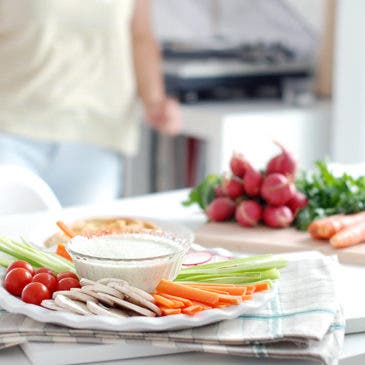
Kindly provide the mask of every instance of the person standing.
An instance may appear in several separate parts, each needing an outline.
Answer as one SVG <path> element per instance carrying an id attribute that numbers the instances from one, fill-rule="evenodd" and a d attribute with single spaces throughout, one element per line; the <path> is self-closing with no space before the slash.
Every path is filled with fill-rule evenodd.
<path id="1" fill-rule="evenodd" d="M 141 101 L 144 117 L 147 123 L 159 132 L 173 135 L 179 132 L 181 121 L 178 103 L 167 96 L 164 89 L 159 48 L 153 36 L 149 19 L 150 5 L 148 0 L 31 0 L 0 0 L 0 163 L 11 163 L 24 166 L 34 171 L 50 185 L 63 205 L 78 204 L 115 198 L 121 191 L 123 163 L 121 157 L 136 153 L 138 146 L 137 96 Z"/>

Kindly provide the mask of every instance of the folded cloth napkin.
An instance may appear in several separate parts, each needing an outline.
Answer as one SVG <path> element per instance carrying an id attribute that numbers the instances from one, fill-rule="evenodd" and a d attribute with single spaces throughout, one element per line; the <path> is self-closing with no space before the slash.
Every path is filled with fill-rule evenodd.
<path id="1" fill-rule="evenodd" d="M 28 341 L 49 342 L 106 343 L 140 343 L 145 340 L 156 346 L 165 346 L 188 350 L 255 357 L 313 359 L 328 365 L 336 364 L 343 344 L 345 325 L 344 315 L 337 295 L 336 284 L 337 259 L 333 257 L 326 257 L 316 252 L 281 255 L 289 258 L 289 264 L 282 272 L 282 276 L 275 288 L 276 296 L 261 308 L 235 319 L 193 329 L 165 332 L 155 332 L 143 333 L 72 329 L 50 324 L 41 323 L 23 316 L 0 311 L 0 348 L 20 344 Z"/>

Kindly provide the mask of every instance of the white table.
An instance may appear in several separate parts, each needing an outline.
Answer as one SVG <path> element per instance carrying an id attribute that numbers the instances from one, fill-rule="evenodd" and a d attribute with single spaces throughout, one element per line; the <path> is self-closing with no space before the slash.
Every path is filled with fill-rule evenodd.
<path id="1" fill-rule="evenodd" d="M 182 223 L 194 229 L 204 222 L 204 217 L 196 207 L 185 208 L 179 203 L 186 198 L 187 191 L 176 191 L 120 200 L 114 202 L 90 206 L 86 208 L 88 215 L 105 214 L 116 214 L 134 216 L 148 216 L 161 219 L 168 219 Z M 351 334 L 346 335 L 344 351 L 341 361 L 341 365 L 350 365 L 365 364 L 365 291 L 354 290 L 349 283 L 354 282 L 359 286 L 361 278 L 365 278 L 365 267 L 345 265 L 341 266 L 340 285 L 346 289 L 345 302 L 347 329 Z M 177 365 L 189 363 L 213 364 L 253 364 L 257 365 L 267 363 L 265 360 L 247 359 L 225 355 L 204 354 L 196 353 L 184 353 L 148 358 L 148 364 L 168 364 L 173 363 Z M 5 234 L 16 234 L 17 227 L 22 226 L 23 234 L 34 231 L 34 224 L 41 218 L 46 218 L 45 212 L 28 215 L 19 215 L 0 217 L 0 233 Z M 20 348 L 12 348 L 0 352 L 0 364 L 8 364 L 17 365 L 30 364 Z M 62 214 L 63 219 L 80 214 L 85 214 L 85 207 L 77 207 L 64 210 Z M 146 358 L 108 362 L 108 364 L 133 364 L 137 365 L 146 363 Z M 284 361 L 280 360 L 276 361 L 270 360 L 270 364 L 285 364 L 289 365 L 301 363 L 310 365 L 314 362 Z M 82 353 L 79 358 L 82 359 Z"/>

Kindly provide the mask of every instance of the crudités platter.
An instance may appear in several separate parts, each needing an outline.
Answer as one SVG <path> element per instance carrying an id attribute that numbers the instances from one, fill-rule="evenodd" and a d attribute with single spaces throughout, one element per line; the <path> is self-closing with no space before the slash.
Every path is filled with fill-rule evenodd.
<path id="1" fill-rule="evenodd" d="M 7 268 L 0 287 L 0 306 L 8 312 L 25 315 L 37 321 L 61 325 L 73 328 L 124 331 L 161 331 L 191 328 L 235 318 L 250 312 L 263 305 L 275 295 L 276 288 L 272 281 L 280 277 L 279 269 L 286 266 L 287 260 L 266 255 L 232 258 L 231 253 L 221 249 L 208 250 L 193 244 L 189 230 L 160 221 L 148 223 L 153 229 L 146 227 L 131 230 L 118 227 L 110 231 L 104 228 L 88 229 L 80 233 L 73 231 L 74 225 L 57 220 L 58 227 L 68 238 L 66 245 L 58 244 L 55 252 L 44 246 L 44 238 L 32 236 L 33 243 L 23 238 L 0 237 L 0 251 L 9 255 L 0 260 L 0 265 Z M 65 251 L 58 251 L 59 246 L 63 246 Z"/>
<path id="2" fill-rule="evenodd" d="M 52 311 L 42 307 L 22 302 L 19 298 L 10 295 L 1 285 L 0 290 L 0 306 L 7 311 L 11 313 L 23 314 L 39 322 L 51 323 L 73 328 L 84 329 L 90 329 L 120 331 L 160 331 L 184 329 L 202 326 L 225 320 L 236 318 L 243 314 L 248 313 L 262 306 L 275 295 L 275 287 L 268 291 L 256 294 L 253 300 L 242 303 L 242 304 L 221 309 L 216 309 L 206 310 L 191 316 L 180 314 L 162 317 L 130 317 L 123 319 L 114 318 L 105 316 L 82 316 L 72 313 Z"/>

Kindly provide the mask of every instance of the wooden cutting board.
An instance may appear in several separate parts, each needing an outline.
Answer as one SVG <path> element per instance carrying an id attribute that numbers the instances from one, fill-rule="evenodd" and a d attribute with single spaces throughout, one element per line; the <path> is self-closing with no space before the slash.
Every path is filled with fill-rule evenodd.
<path id="1" fill-rule="evenodd" d="M 365 264 L 365 244 L 363 244 L 343 249 L 333 249 L 327 241 L 314 240 L 305 232 L 298 231 L 292 228 L 282 229 L 273 229 L 266 227 L 244 228 L 234 223 L 206 223 L 198 228 L 195 233 L 196 237 L 195 242 L 204 246 L 217 247 L 222 247 L 231 250 L 240 251 L 250 253 L 276 253 L 311 250 L 318 250 L 325 254 L 331 255 L 337 254 L 341 262 L 352 264 Z"/>

